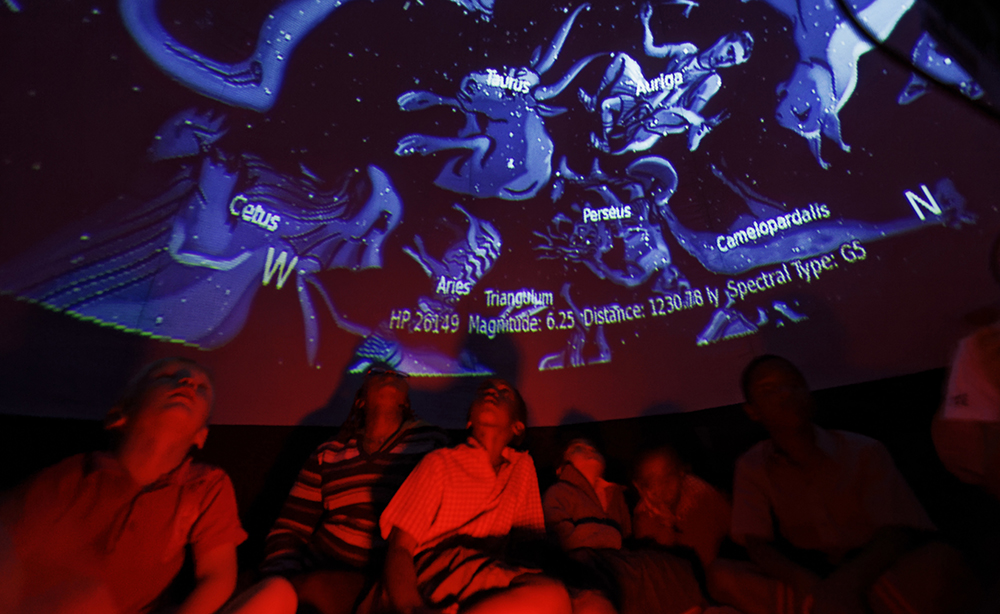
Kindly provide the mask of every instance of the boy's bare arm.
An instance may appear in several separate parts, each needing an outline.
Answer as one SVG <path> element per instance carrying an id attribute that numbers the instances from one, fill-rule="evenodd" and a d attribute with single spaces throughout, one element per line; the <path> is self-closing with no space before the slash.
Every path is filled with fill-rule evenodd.
<path id="1" fill-rule="evenodd" d="M 425 609 L 426 605 L 417 588 L 417 580 L 413 557 L 417 542 L 416 538 L 398 527 L 393 527 L 388 539 L 388 546 L 383 573 L 383 580 L 391 603 L 394 609 L 403 614 L 409 614 Z"/>
<path id="2" fill-rule="evenodd" d="M 912 545 L 914 536 L 913 530 L 901 527 L 883 527 L 859 554 L 841 566 L 815 587 L 816 611 L 825 612 L 823 604 L 827 602 L 838 603 L 848 596 L 860 601 L 866 592 L 888 568 L 892 566 Z"/>
<path id="3" fill-rule="evenodd" d="M 236 545 L 231 543 L 218 546 L 195 559 L 195 588 L 177 610 L 177 614 L 210 614 L 217 611 L 227 600 L 235 588 L 237 577 Z"/>

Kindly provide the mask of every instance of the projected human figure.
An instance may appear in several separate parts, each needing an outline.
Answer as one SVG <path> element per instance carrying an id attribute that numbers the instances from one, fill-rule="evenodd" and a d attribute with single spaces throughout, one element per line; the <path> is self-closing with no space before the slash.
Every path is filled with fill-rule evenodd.
<path id="1" fill-rule="evenodd" d="M 971 99 L 979 99 L 983 94 L 983 90 L 970 74 L 949 56 L 941 52 L 938 47 L 938 43 L 926 31 L 917 42 L 912 53 L 912 59 L 914 64 L 937 79 L 942 83 L 956 86 L 963 94 Z M 898 103 L 902 105 L 908 104 L 925 94 L 929 86 L 926 79 L 914 72 L 898 98 Z"/>
<path id="2" fill-rule="evenodd" d="M 776 118 L 779 124 L 805 138 L 817 162 L 825 169 L 830 166 L 821 155 L 822 136 L 831 139 L 845 151 L 851 151 L 841 136 L 839 112 L 854 93 L 857 82 L 858 59 L 873 47 L 841 11 L 837 3 L 808 0 L 764 0 L 793 23 L 794 39 L 800 56 L 791 76 L 779 86 Z M 848 4 L 858 19 L 869 28 L 878 40 L 885 40 L 915 0 L 849 0 Z"/>
<path id="3" fill-rule="evenodd" d="M 731 33 L 721 38 L 709 49 L 702 51 L 690 43 L 655 45 L 649 22 L 654 10 L 649 3 L 643 5 L 640 15 L 644 28 L 643 48 L 647 56 L 667 59 L 662 75 L 650 82 L 646 80 L 638 63 L 626 53 L 619 53 L 608 67 L 596 92 L 592 96 L 579 89 L 580 100 L 589 112 L 601 114 L 602 135 L 591 134 L 592 146 L 604 152 L 615 154 L 648 150 L 665 135 L 687 134 L 689 151 L 695 151 L 704 137 L 728 115 L 724 111 L 707 119 L 700 113 L 722 86 L 718 70 L 747 62 L 752 51 L 753 39 L 748 32 Z"/>
<path id="4" fill-rule="evenodd" d="M 639 286 L 656 276 L 653 290 L 661 293 L 688 286 L 688 282 L 674 265 L 656 215 L 659 201 L 666 202 L 677 188 L 677 175 L 671 164 L 662 157 L 648 156 L 632 163 L 626 170 L 624 178 L 611 177 L 602 172 L 596 163 L 589 176 L 584 177 L 575 173 L 562 161 L 559 173 L 561 179 L 583 188 L 585 204 L 574 203 L 572 214 L 580 219 L 575 220 L 563 213 L 556 214 L 545 233 L 534 233 L 544 241 L 536 247 L 540 259 L 556 259 L 584 264 L 599 278 L 630 288 Z M 594 196 L 599 204 L 593 207 L 585 203 L 586 196 Z"/>
<path id="5" fill-rule="evenodd" d="M 373 165 L 333 187 L 303 168 L 301 174 L 285 174 L 252 154 L 230 154 L 216 145 L 225 132 L 222 117 L 186 110 L 165 122 L 149 151 L 153 159 L 190 158 L 159 195 L 146 201 L 122 200 L 60 233 L 0 269 L 0 290 L 100 323 L 158 338 L 183 341 L 206 349 L 218 348 L 239 334 L 257 290 L 266 285 L 280 291 L 292 275 L 304 320 L 308 360 L 314 362 L 319 344 L 319 331 L 310 289 L 318 293 L 341 328 L 353 329 L 338 313 L 316 274 L 325 270 L 341 268 L 356 270 L 381 267 L 381 245 L 402 219 L 402 203 L 387 175 Z"/>
<path id="6" fill-rule="evenodd" d="M 158 0 L 119 0 L 119 8 L 125 27 L 142 50 L 166 74 L 198 93 L 229 105 L 265 113 L 274 106 L 283 83 L 284 75 L 293 51 L 309 32 L 348 0 L 284 0 L 264 19 L 255 48 L 247 60 L 231 63 L 214 60 L 181 43 L 164 28 L 157 13 Z M 492 15 L 493 0 L 451 0 L 471 11 Z"/>
<path id="7" fill-rule="evenodd" d="M 481 198 L 493 197 L 517 201 L 534 197 L 550 180 L 553 143 L 545 127 L 544 119 L 566 111 L 543 103 L 560 94 L 589 63 L 604 54 L 596 54 L 580 60 L 555 84 L 540 86 L 540 77 L 552 68 L 576 18 L 589 4 L 577 8 L 563 24 L 544 56 L 536 56 L 527 67 L 511 68 L 505 75 L 491 69 L 466 75 L 456 98 L 443 97 L 428 91 L 409 91 L 399 97 L 398 104 L 402 111 L 422 110 L 436 106 L 449 106 L 465 115 L 466 123 L 456 138 L 411 134 L 399 140 L 395 153 L 401 156 L 424 155 L 456 149 L 460 154 L 448 160 L 434 183 L 440 187 L 455 192 Z"/>

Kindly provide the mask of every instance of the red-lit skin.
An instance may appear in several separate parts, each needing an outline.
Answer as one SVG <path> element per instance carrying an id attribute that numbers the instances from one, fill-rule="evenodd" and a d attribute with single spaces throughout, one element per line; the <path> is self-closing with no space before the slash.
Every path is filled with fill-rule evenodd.
<path id="1" fill-rule="evenodd" d="M 517 419 L 516 400 L 510 385 L 501 379 L 486 380 L 478 390 L 470 408 L 468 425 L 472 436 L 485 448 L 495 471 L 505 462 L 502 455 L 503 449 L 517 436 L 524 433 L 525 424 Z M 535 614 L 569 614 L 573 609 L 567 592 L 561 583 L 538 574 L 527 574 L 514 580 L 508 589 L 493 595 L 464 610 L 462 614 L 507 614 L 512 613 Z M 427 607 L 417 589 L 417 579 L 412 557 L 418 545 L 416 538 L 395 526 L 388 537 L 389 547 L 385 564 L 383 579 L 394 609 L 402 614 L 421 614 L 443 612 L 454 613 L 458 611 L 457 604 L 443 610 Z"/>
<path id="2" fill-rule="evenodd" d="M 224 614 L 294 614 L 300 603 L 316 606 L 318 610 L 326 613 L 342 611 L 347 614 L 351 611 L 356 597 L 365 586 L 365 577 L 359 572 L 320 570 L 295 576 L 291 580 L 278 576 L 269 577 L 242 593 L 224 610 Z M 404 418 L 404 410 L 409 388 L 406 379 L 392 374 L 379 374 L 370 376 L 366 393 L 361 406 L 364 412 L 364 432 L 359 445 L 368 453 L 376 452 L 400 427 Z"/>
<path id="3" fill-rule="evenodd" d="M 746 537 L 746 547 L 751 559 L 768 577 L 780 580 L 792 586 L 797 596 L 810 596 L 814 599 L 813 614 L 865 614 L 866 592 L 875 582 L 909 547 L 912 539 L 907 531 L 894 527 L 885 527 L 853 558 L 824 579 L 793 562 L 766 540 L 750 536 Z M 762 363 L 755 369 L 748 387 L 748 399 L 743 408 L 750 418 L 762 424 L 768 431 L 777 450 L 795 464 L 807 469 L 822 461 L 823 454 L 816 442 L 815 428 L 812 422 L 813 402 L 808 386 L 800 373 L 789 363 L 780 358 Z M 728 594 L 734 587 L 732 604 L 747 614 L 768 614 L 761 606 L 770 600 L 761 593 L 774 591 L 768 580 L 734 565 L 722 563 L 709 570 L 709 585 Z"/>
<path id="4" fill-rule="evenodd" d="M 207 422 L 215 393 L 207 374 L 195 365 L 179 361 L 166 363 L 150 373 L 134 409 L 124 414 L 118 407 L 109 414 L 108 428 L 121 428 L 122 438 L 116 453 L 117 459 L 139 485 L 145 486 L 177 467 L 188 455 L 192 446 L 203 447 L 208 433 Z M 215 548 L 195 559 L 195 587 L 177 610 L 177 614 L 210 614 L 223 605 L 235 589 L 237 573 L 236 547 L 233 543 Z"/>

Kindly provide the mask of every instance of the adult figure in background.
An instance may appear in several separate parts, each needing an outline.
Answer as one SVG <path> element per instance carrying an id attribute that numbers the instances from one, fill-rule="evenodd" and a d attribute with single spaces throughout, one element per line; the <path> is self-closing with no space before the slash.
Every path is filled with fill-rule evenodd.
<path id="1" fill-rule="evenodd" d="M 665 547 L 685 547 L 694 551 L 705 569 L 715 560 L 722 542 L 728 534 L 731 520 L 731 506 L 724 496 L 713 487 L 690 472 L 672 447 L 662 447 L 644 453 L 637 462 L 634 471 L 633 483 L 640 497 L 633 513 L 633 532 L 636 539 L 650 539 Z"/>
<path id="2" fill-rule="evenodd" d="M 444 431 L 416 418 L 410 406 L 406 374 L 386 369 L 371 369 L 366 375 L 349 414 L 335 437 L 319 446 L 305 463 L 265 543 L 265 558 L 259 569 L 269 576 L 233 601 L 228 612 L 279 614 L 286 612 L 350 613 L 380 572 L 386 546 L 378 531 L 378 518 L 401 484 L 425 454 L 448 443 Z"/>
<path id="3" fill-rule="evenodd" d="M 746 547 L 752 563 L 717 560 L 710 569 L 709 586 L 713 597 L 748 614 L 811 611 L 815 614 L 897 611 L 926 613 L 965 612 L 970 594 L 966 571 L 957 552 L 941 543 L 926 541 L 935 528 L 881 443 L 860 434 L 822 429 L 812 422 L 813 400 L 804 376 L 789 360 L 768 354 L 751 361 L 744 370 L 742 378 L 746 414 L 766 428 L 771 438 L 757 444 L 738 459 L 735 472 L 731 538 Z"/>

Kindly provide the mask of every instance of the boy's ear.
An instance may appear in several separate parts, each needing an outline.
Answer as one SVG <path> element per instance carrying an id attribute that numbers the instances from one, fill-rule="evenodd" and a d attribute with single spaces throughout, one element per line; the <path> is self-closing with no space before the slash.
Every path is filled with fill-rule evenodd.
<path id="1" fill-rule="evenodd" d="M 195 436 L 193 443 L 198 449 L 202 449 L 204 445 L 207 438 L 209 427 L 204 425 L 198 432 Z"/>
<path id="2" fill-rule="evenodd" d="M 755 422 L 760 422 L 760 417 L 755 407 L 752 403 L 746 402 L 742 405 L 743 410 L 750 419 Z"/>
<path id="3" fill-rule="evenodd" d="M 111 408 L 105 418 L 104 423 L 104 430 L 110 430 L 117 429 L 123 427 L 126 421 L 126 417 L 121 407 L 117 406 Z"/>
<path id="4" fill-rule="evenodd" d="M 520 421 L 517 421 L 512 425 L 512 429 L 515 436 L 520 437 L 524 434 L 526 428 L 524 423 Z"/>

